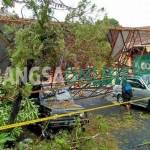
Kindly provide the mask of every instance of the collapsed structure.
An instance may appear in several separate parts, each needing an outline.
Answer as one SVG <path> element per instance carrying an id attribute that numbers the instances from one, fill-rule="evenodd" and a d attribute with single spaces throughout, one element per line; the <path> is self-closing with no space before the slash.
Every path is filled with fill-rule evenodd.
<path id="1" fill-rule="evenodd" d="M 135 28 L 125 27 L 116 27 L 118 28 L 113 28 L 109 29 L 108 38 L 109 41 L 112 48 L 111 57 L 117 62 L 118 66 L 127 66 L 132 67 L 135 59 L 137 56 L 141 56 L 150 54 L 150 27 L 139 27 Z M 3 37 L 3 35 L 0 31 L 0 50 L 1 48 L 0 55 L 0 68 L 3 69 L 8 65 L 7 54 L 8 53 L 4 50 L 9 44 L 9 42 L 7 38 Z M 28 25 L 35 22 L 35 20 L 33 19 L 28 19 L 14 18 L 6 16 L 0 16 L 0 23 L 3 24 L 24 25 Z M 150 68 L 150 65 L 147 65 L 148 68 Z M 4 65 L 5 63 L 6 65 L 6 66 Z"/>
<path id="2" fill-rule="evenodd" d="M 108 37 L 110 43 L 112 48 L 111 57 L 115 59 L 119 66 L 127 66 L 132 67 L 135 59 L 137 56 L 141 56 L 150 54 L 150 27 L 142 27 L 134 28 L 124 27 L 120 27 L 118 28 L 113 28 L 109 30 Z"/>

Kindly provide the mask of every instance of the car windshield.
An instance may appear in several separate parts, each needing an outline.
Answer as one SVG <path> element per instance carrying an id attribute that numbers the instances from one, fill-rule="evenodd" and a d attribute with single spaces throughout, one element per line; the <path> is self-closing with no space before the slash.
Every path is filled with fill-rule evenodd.
<path id="1" fill-rule="evenodd" d="M 147 86 L 150 88 L 150 75 L 144 75 L 142 78 Z"/>

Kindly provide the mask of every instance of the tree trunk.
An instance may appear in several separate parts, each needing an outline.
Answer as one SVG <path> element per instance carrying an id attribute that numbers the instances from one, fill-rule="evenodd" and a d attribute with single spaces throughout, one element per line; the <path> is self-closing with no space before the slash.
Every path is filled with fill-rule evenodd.
<path id="1" fill-rule="evenodd" d="M 11 124 L 15 123 L 15 121 L 19 112 L 21 106 L 21 102 L 23 97 L 22 98 L 22 93 L 21 89 L 23 86 L 23 84 L 20 80 L 19 91 L 19 92 L 15 101 L 14 102 L 13 107 L 12 105 L 12 110 L 10 115 L 8 123 Z M 29 82 L 29 73 L 33 65 L 34 61 L 33 59 L 29 59 L 28 61 L 27 59 L 27 82 Z"/>
<path id="2" fill-rule="evenodd" d="M 15 121 L 19 112 L 21 104 L 22 97 L 22 93 L 20 89 L 19 92 L 15 101 L 14 102 L 11 113 L 9 119 L 8 123 L 11 124 L 15 123 Z"/>

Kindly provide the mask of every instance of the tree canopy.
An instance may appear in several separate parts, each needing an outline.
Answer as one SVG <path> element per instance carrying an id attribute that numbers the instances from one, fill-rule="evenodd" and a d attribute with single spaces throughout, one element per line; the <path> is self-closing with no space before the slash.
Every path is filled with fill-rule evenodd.
<path id="1" fill-rule="evenodd" d="M 23 71 L 23 67 L 27 65 L 28 60 L 33 60 L 37 65 L 42 66 L 46 65 L 50 66 L 54 68 L 59 65 L 62 59 L 69 62 L 79 62 L 80 67 L 81 65 L 91 63 L 101 70 L 104 64 L 108 63 L 109 59 L 109 54 L 111 49 L 109 44 L 107 41 L 107 34 L 109 27 L 113 26 L 117 26 L 120 24 L 114 19 L 109 19 L 106 15 L 103 20 L 94 20 L 89 14 L 95 12 L 96 6 L 87 0 L 83 0 L 78 4 L 77 8 L 71 8 L 63 3 L 61 0 L 59 6 L 60 7 L 67 9 L 69 13 L 68 13 L 64 22 L 61 22 L 55 18 L 53 9 L 51 3 L 52 2 L 58 5 L 55 1 L 45 0 L 20 0 L 22 1 L 3 0 L 4 4 L 8 7 L 13 7 L 13 3 L 17 2 L 24 3 L 26 7 L 32 11 L 35 18 L 35 22 L 29 25 L 17 28 L 15 31 L 13 45 L 8 49 L 9 53 L 9 57 L 11 61 L 11 65 L 13 69 L 17 67 L 21 68 Z M 0 115 L 5 112 L 5 117 L 3 114 L 2 122 L 0 122 L 0 125 L 6 124 L 7 121 L 14 122 L 28 120 L 32 119 L 37 118 L 38 114 L 37 106 L 34 104 L 30 98 L 32 88 L 31 84 L 27 82 L 25 85 L 21 86 L 17 84 L 11 84 L 7 78 L 4 83 L 6 83 L 1 85 L 0 93 L 1 99 L 2 97 L 6 100 L 2 105 L 3 111 L 0 112 Z M 16 129 L 10 134 L 17 137 L 21 132 Z M 96 11 L 100 13 L 104 11 L 104 9 L 99 10 Z M 7 104 L 8 102 L 12 102 L 8 105 Z M 15 70 L 13 70 L 14 75 L 15 74 Z M 16 107 L 17 111 L 13 108 Z M 33 111 L 29 111 L 30 108 Z M 11 115 L 9 114 L 11 109 Z"/>

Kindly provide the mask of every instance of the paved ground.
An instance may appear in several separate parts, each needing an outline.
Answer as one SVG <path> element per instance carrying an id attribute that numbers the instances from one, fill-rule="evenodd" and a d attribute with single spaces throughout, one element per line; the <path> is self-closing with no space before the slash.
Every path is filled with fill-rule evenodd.
<path id="1" fill-rule="evenodd" d="M 140 129 L 133 129 L 119 130 L 119 131 L 114 133 L 114 134 L 119 141 L 120 146 L 120 150 L 150 150 L 150 145 L 148 146 L 142 146 L 144 145 L 138 146 L 138 145 L 142 144 L 147 141 L 150 141 L 150 113 L 145 111 L 145 110 L 138 107 L 133 107 L 132 112 L 132 114 L 135 119 L 139 120 L 141 124 L 139 128 Z M 102 97 L 92 98 L 86 99 L 76 100 L 76 103 L 81 105 L 86 108 L 90 108 L 100 106 L 112 104 L 112 102 L 115 99 L 110 96 L 106 96 L 108 97 Z M 100 114 L 106 116 L 113 116 L 117 115 L 116 116 L 120 115 L 120 116 L 124 113 L 125 109 L 123 106 L 116 106 L 118 107 L 114 107 L 96 111 L 92 113 Z M 142 120 L 141 117 L 141 112 L 142 114 Z M 140 121 L 139 119 L 140 117 Z"/>

